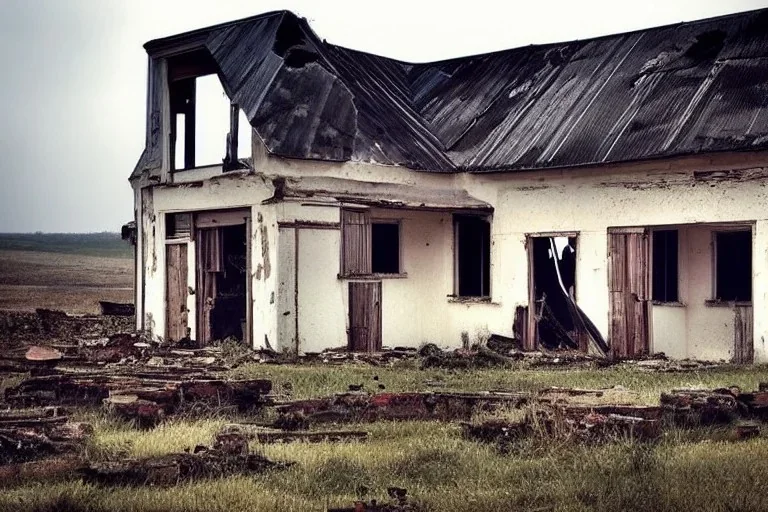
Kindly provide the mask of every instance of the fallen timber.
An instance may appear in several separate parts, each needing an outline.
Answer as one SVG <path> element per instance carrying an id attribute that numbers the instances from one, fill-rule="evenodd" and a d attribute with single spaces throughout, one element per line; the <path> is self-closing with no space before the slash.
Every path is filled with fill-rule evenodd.
<path id="1" fill-rule="evenodd" d="M 196 447 L 194 453 L 182 452 L 147 458 L 92 463 L 78 469 L 78 473 L 84 481 L 103 485 L 170 486 L 189 481 L 235 475 L 259 474 L 267 471 L 288 468 L 291 463 L 275 462 L 257 453 L 249 453 L 246 438 L 231 433 L 217 436 L 211 447 L 201 446 Z"/>
<path id="2" fill-rule="evenodd" d="M 494 410 L 501 406 L 516 407 L 528 403 L 531 394 L 525 393 L 430 393 L 424 392 L 402 393 L 381 393 L 373 395 L 360 392 L 338 394 L 332 397 L 295 401 L 276 405 L 276 410 L 282 415 L 288 417 L 298 417 L 309 423 L 338 422 L 370 422 L 380 420 L 408 420 L 433 419 L 446 421 L 468 419 L 476 412 Z"/>
<path id="3" fill-rule="evenodd" d="M 35 406 L 56 405 L 79 406 L 104 406 L 119 416 L 137 420 L 140 426 L 148 427 L 156 425 L 165 417 L 188 405 L 205 405 L 211 407 L 231 407 L 244 411 L 270 403 L 271 381 L 266 379 L 232 380 L 213 378 L 207 375 L 191 374 L 146 373 L 119 375 L 112 375 L 101 372 L 86 373 L 70 373 L 33 377 L 24 380 L 17 386 L 6 389 L 5 400 L 15 406 Z"/>
<path id="4" fill-rule="evenodd" d="M 55 415 L 59 412 L 55 409 L 42 410 L 38 409 L 27 410 L 5 411 L 0 412 L 0 465 L 33 461 L 44 457 L 74 454 L 80 453 L 93 434 L 93 428 L 89 423 L 70 422 L 67 416 Z"/>
<path id="5" fill-rule="evenodd" d="M 223 427 L 222 433 L 236 433 L 250 440 L 256 440 L 260 443 L 265 444 L 300 442 L 315 443 L 326 442 L 335 443 L 349 441 L 363 442 L 368 440 L 369 433 L 365 431 L 345 430 L 323 431 L 287 431 L 274 429 L 252 424 L 228 424 Z"/>

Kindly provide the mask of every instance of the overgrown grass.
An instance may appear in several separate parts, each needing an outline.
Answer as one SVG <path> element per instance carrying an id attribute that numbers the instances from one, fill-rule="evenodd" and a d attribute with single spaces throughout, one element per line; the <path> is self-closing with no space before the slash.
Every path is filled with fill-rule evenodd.
<path id="1" fill-rule="evenodd" d="M 349 384 L 363 384 L 368 391 L 380 392 L 379 384 L 383 385 L 386 392 L 440 390 L 467 391 L 503 390 L 512 391 L 536 391 L 553 386 L 597 389 L 621 386 L 634 392 L 631 402 L 657 404 L 660 392 L 677 388 L 711 388 L 735 385 L 745 390 L 755 390 L 760 382 L 768 382 L 768 366 L 740 367 L 724 367 L 720 369 L 695 372 L 668 373 L 648 372 L 620 366 L 606 369 L 562 370 L 487 369 L 467 371 L 434 369 L 418 370 L 415 362 L 405 361 L 390 367 L 373 367 L 367 364 L 353 365 L 283 365 L 253 364 L 241 366 L 230 373 L 236 377 L 265 377 L 273 380 L 276 392 L 290 391 L 295 398 L 317 397 L 347 391 Z M 435 381 L 442 384 L 438 387 L 434 386 Z"/>
<path id="2" fill-rule="evenodd" d="M 325 510 L 328 506 L 351 505 L 354 499 L 385 499 L 387 486 L 404 487 L 424 510 L 447 511 L 549 510 L 568 511 L 768 510 L 768 496 L 763 487 L 768 478 L 768 437 L 738 443 L 728 442 L 724 430 L 673 430 L 657 443 L 642 444 L 622 439 L 600 446 L 534 441 L 504 455 L 492 445 L 463 440 L 457 424 L 430 422 L 379 422 L 346 427 L 370 431 L 368 443 L 251 445 L 272 459 L 297 462 L 288 470 L 249 477 L 235 477 L 187 484 L 171 488 L 100 488 L 73 480 L 51 484 L 26 483 L 0 491 L 0 510 L 102 510 L 135 511 Z M 237 370 L 241 375 L 270 376 L 280 385 L 289 381 L 296 396 L 316 396 L 345 390 L 349 383 L 386 383 L 387 391 L 425 389 L 424 380 L 444 379 L 449 389 L 537 389 L 549 386 L 606 387 L 621 383 L 647 402 L 661 390 L 691 386 L 714 387 L 735 384 L 751 390 L 768 377 L 765 367 L 745 368 L 695 374 L 647 374 L 624 369 L 593 371 L 500 371 L 452 372 L 348 366 L 281 366 L 255 365 Z M 77 418 L 93 422 L 98 432 L 89 456 L 96 458 L 140 457 L 176 451 L 210 442 L 211 437 L 228 419 L 173 420 L 152 431 L 139 431 L 99 413 L 80 412 Z M 501 414 L 515 416 L 513 410 Z"/>

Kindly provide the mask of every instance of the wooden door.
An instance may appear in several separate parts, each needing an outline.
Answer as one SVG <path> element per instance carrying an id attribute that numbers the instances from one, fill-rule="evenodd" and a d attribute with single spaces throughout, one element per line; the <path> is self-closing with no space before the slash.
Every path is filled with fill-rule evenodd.
<path id="1" fill-rule="evenodd" d="M 188 285 L 187 243 L 175 243 L 166 245 L 166 340 L 177 341 L 187 336 L 188 332 L 188 311 L 187 307 Z"/>
<path id="2" fill-rule="evenodd" d="M 649 353 L 650 279 L 650 263 L 649 236 L 646 229 L 609 229 L 608 238 L 609 245 L 608 264 L 610 304 L 610 349 L 612 357 L 632 357 Z"/>
<path id="3" fill-rule="evenodd" d="M 382 345 L 381 326 L 381 282 L 349 282 L 349 325 L 348 346 L 350 351 L 359 352 L 373 352 L 381 350 Z"/>

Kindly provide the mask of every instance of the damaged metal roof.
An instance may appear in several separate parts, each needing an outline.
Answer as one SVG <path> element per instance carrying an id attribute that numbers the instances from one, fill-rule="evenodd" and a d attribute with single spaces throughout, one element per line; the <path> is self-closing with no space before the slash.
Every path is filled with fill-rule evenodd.
<path id="1" fill-rule="evenodd" d="M 285 157 L 339 161 L 350 160 L 398 165 L 429 171 L 489 171 L 565 167 L 693 154 L 710 151 L 768 150 L 768 8 L 755 11 L 581 41 L 527 47 L 432 63 L 412 64 L 336 46 L 319 39 L 304 20 L 285 10 L 190 33 L 203 41 L 217 64 L 226 92 L 239 103 L 271 154 Z M 182 36 L 147 43 L 149 54 Z"/>

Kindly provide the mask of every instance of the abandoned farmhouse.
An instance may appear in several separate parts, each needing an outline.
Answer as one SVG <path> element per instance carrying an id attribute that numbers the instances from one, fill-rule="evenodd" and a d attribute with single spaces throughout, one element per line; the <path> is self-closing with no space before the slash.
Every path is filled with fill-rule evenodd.
<path id="1" fill-rule="evenodd" d="M 432 342 L 452 348 L 489 333 L 517 338 L 525 348 L 575 348 L 623 357 L 662 352 L 671 357 L 750 362 L 768 359 L 768 9 L 568 43 L 533 46 L 437 62 L 413 64 L 337 46 L 318 38 L 306 21 L 287 11 L 275 12 L 152 41 L 144 45 L 148 55 L 146 146 L 130 178 L 135 197 L 137 327 L 169 341 L 190 338 L 203 344 L 233 336 L 255 347 L 303 353 L 338 347 L 367 351 Z M 211 115 L 223 116 L 227 128 L 210 136 L 207 123 Z M 218 101 L 219 111 L 201 108 L 206 94 Z"/>

